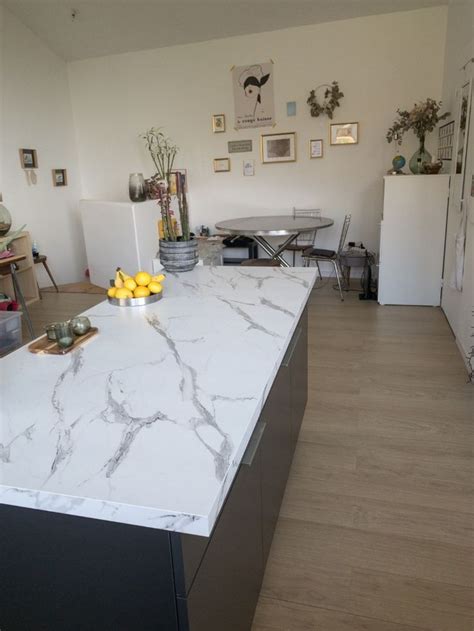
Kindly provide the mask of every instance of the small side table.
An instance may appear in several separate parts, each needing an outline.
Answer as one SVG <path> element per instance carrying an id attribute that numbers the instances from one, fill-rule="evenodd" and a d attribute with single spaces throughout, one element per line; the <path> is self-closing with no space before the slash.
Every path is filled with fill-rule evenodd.
<path id="1" fill-rule="evenodd" d="M 59 290 L 47 263 L 47 257 L 46 255 L 38 254 L 37 256 L 33 257 L 34 263 L 37 264 L 42 263 L 50 279 L 51 280 L 56 291 L 57 292 L 59 293 Z M 41 292 L 40 295 L 41 297 Z"/>
<path id="2" fill-rule="evenodd" d="M 16 298 L 20 304 L 23 312 L 31 339 L 34 339 L 35 335 L 30 317 L 17 275 L 16 265 L 18 262 L 27 259 L 26 255 L 15 255 L 8 258 L 0 259 L 0 273 L 3 267 L 9 267 L 12 282 Z"/>

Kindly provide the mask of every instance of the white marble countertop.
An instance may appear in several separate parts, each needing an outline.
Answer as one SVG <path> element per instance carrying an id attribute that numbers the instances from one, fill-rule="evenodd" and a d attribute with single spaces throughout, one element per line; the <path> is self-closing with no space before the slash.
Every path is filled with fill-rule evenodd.
<path id="1" fill-rule="evenodd" d="M 120 308 L 104 302 L 85 312 L 101 332 L 82 347 L 65 356 L 33 355 L 24 347 L 0 361 L 0 503 L 199 535 L 209 535 L 229 489 L 294 330 L 314 284 L 315 272 L 309 269 L 198 267 L 191 273 L 167 276 L 163 300 L 146 307 Z"/>

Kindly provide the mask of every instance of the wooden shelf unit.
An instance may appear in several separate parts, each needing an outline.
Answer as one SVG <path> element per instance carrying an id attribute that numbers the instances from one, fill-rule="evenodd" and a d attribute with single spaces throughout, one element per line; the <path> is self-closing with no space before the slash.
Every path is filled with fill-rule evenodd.
<path id="1" fill-rule="evenodd" d="M 12 251 L 15 255 L 24 255 L 27 257 L 18 263 L 17 276 L 18 283 L 19 283 L 27 305 L 38 301 L 40 297 L 34 268 L 31 241 L 29 232 L 24 231 L 17 236 L 9 246 Z M 15 294 L 11 274 L 6 274 L 4 269 L 2 274 L 0 274 L 0 292 L 14 298 Z"/>

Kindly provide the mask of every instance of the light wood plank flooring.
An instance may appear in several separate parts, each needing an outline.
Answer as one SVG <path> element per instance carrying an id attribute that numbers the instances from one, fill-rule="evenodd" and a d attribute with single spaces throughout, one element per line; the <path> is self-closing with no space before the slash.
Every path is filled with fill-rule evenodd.
<path id="1" fill-rule="evenodd" d="M 447 323 L 440 309 L 409 307 L 381 307 L 372 302 L 360 302 L 356 292 L 350 292 L 343 304 L 329 285 L 312 293 L 309 323 L 310 385 L 309 400 L 267 568 L 252 631 L 472 631 L 474 599 L 473 584 L 474 509 L 473 494 L 474 387 L 466 383 L 467 373 Z"/>
<path id="2" fill-rule="evenodd" d="M 29 311 L 35 334 L 38 336 L 42 334 L 46 325 L 54 321 L 64 321 L 86 310 L 104 300 L 105 290 L 100 294 L 94 293 L 57 293 L 49 289 L 42 291 L 42 299 L 34 303 L 29 306 Z M 30 343 L 30 338 L 25 323 L 25 319 L 22 317 L 22 324 L 23 344 Z"/>
<path id="3" fill-rule="evenodd" d="M 466 383 L 467 373 L 444 316 L 438 308 L 381 307 L 374 303 L 361 303 L 351 291 L 343 304 L 329 285 L 313 292 L 310 308 L 310 390 L 308 404 L 271 552 L 252 631 L 473 631 L 473 536 L 474 518 L 473 491 L 474 387 Z M 57 294 L 44 292 L 42 301 L 30 307 L 37 332 L 49 321 L 70 317 L 102 300 L 102 296 L 90 294 Z"/>

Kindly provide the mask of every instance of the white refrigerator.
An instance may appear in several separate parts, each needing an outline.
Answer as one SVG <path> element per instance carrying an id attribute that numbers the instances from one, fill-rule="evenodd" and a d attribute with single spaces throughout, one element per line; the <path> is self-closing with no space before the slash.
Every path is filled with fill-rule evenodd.
<path id="1" fill-rule="evenodd" d="M 448 199 L 449 193 L 450 175 L 416 175 L 384 176 L 384 194 L 383 217 L 381 223 L 378 297 L 379 304 L 406 305 L 420 305 L 439 306 L 441 302 Z"/>
<path id="2" fill-rule="evenodd" d="M 152 200 L 141 203 L 81 200 L 80 207 L 90 279 L 92 283 L 105 288 L 109 286 L 109 281 L 114 277 L 116 268 L 121 267 L 128 273 L 132 275 L 140 270 L 149 271 L 153 270 L 153 260 L 156 256 L 159 247 L 158 224 L 160 212 L 157 202 Z"/>

